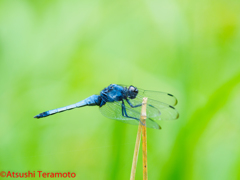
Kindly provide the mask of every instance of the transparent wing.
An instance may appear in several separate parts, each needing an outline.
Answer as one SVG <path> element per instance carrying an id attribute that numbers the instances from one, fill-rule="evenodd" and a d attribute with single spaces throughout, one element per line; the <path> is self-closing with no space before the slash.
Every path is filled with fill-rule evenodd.
<path id="1" fill-rule="evenodd" d="M 167 104 L 173 106 L 175 106 L 176 105 L 178 101 L 177 101 L 176 97 L 169 93 L 158 91 L 144 90 L 140 88 L 137 87 L 138 91 L 138 96 L 142 98 L 144 97 L 148 97 L 150 99 L 156 100 Z M 124 85 L 119 85 L 127 88 L 130 86 Z"/>
<path id="2" fill-rule="evenodd" d="M 128 103 L 124 100 L 125 108 L 126 108 L 126 112 L 129 117 L 125 117 L 123 116 L 122 111 L 122 102 L 116 102 L 118 101 L 112 102 L 108 102 L 100 108 L 100 112 L 105 116 L 108 118 L 113 119 L 126 123 L 135 125 L 139 125 L 139 121 L 141 112 L 141 107 L 131 108 Z M 147 106 L 147 108 L 149 112 L 147 115 L 146 123 L 146 127 L 157 129 L 161 129 L 161 128 L 150 116 L 156 117 L 161 113 L 156 108 L 149 106 Z M 133 118 L 137 118 L 139 120 L 133 119 Z M 134 117 L 132 118 L 130 118 L 130 117 Z"/>
<path id="3" fill-rule="evenodd" d="M 178 119 L 179 115 L 178 111 L 172 106 L 162 102 L 148 98 L 147 103 L 148 104 L 147 108 L 147 115 L 148 115 L 154 120 L 171 120 Z M 141 104 L 143 99 L 142 96 L 138 96 L 134 99 L 130 99 L 129 101 L 134 105 Z M 160 112 L 157 114 L 152 112 L 152 108 L 148 108 L 149 107 L 154 107 L 154 109 L 156 109 Z"/>

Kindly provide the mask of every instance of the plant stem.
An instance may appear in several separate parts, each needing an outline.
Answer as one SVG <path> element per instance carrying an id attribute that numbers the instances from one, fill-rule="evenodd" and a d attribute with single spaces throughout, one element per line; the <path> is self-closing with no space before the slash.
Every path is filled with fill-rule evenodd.
<path id="1" fill-rule="evenodd" d="M 147 154 L 146 143 L 147 145 L 146 136 L 146 128 L 145 124 L 146 116 L 146 110 L 147 98 L 144 97 L 143 99 L 142 106 L 140 121 L 142 121 L 139 124 L 138 130 L 135 147 L 133 161 L 132 165 L 131 174 L 130 180 L 134 180 L 135 178 L 136 169 L 138 156 L 140 144 L 141 137 L 141 133 L 142 129 L 145 133 L 142 136 L 146 140 L 142 141 L 143 151 L 143 179 L 146 180 L 147 180 Z"/>
<path id="2" fill-rule="evenodd" d="M 141 119 L 143 125 L 141 125 L 142 129 L 142 143 L 143 159 L 143 180 L 147 180 L 148 179 L 147 172 L 147 142 L 146 125 L 146 108 L 147 98 L 143 98 L 142 112 Z"/>
<path id="3" fill-rule="evenodd" d="M 139 123 L 137 135 L 135 146 L 133 161 L 132 166 L 131 175 L 130 180 L 134 180 L 135 178 L 136 169 L 138 157 L 139 150 L 141 137 L 141 132 L 142 126 L 141 128 L 141 123 Z"/>

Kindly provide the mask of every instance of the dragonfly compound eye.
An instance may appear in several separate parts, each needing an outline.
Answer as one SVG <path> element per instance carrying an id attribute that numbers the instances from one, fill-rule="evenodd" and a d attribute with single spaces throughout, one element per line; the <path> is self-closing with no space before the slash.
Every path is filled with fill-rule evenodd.
<path id="1" fill-rule="evenodd" d="M 135 87 L 133 86 L 129 86 L 128 90 L 131 92 L 131 91 L 135 91 Z"/>
<path id="2" fill-rule="evenodd" d="M 137 95 L 138 93 L 138 89 L 137 88 L 133 86 L 129 86 L 128 91 L 128 96 L 130 99 L 134 99 Z"/>

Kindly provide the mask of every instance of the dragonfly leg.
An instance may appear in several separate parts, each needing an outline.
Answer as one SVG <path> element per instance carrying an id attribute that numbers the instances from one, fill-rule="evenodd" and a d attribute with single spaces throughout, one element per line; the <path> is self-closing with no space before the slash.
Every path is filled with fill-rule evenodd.
<path id="1" fill-rule="evenodd" d="M 142 106 L 142 104 L 134 105 L 136 106 L 132 105 L 132 103 L 128 100 L 130 99 L 126 99 L 126 100 L 131 107 L 133 108 L 137 107 Z"/>
<path id="2" fill-rule="evenodd" d="M 132 103 L 128 100 L 130 99 L 126 99 L 126 100 L 131 107 L 133 108 L 137 107 L 142 106 L 142 104 L 134 105 L 136 106 L 132 105 Z M 153 105 L 149 104 L 148 103 L 149 106 L 155 108 Z"/>
<path id="3" fill-rule="evenodd" d="M 134 117 L 128 116 L 126 110 L 125 105 L 123 99 L 122 101 L 122 115 L 125 117 L 135 119 L 141 123 L 143 125 L 144 125 L 140 120 L 140 119 Z"/>
<path id="4" fill-rule="evenodd" d="M 125 114 L 123 104 L 122 105 L 122 116 L 126 117 L 125 116 Z"/>

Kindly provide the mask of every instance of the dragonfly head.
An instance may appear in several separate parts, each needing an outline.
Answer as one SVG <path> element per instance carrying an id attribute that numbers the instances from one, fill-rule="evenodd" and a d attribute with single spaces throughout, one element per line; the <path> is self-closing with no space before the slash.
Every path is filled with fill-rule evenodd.
<path id="1" fill-rule="evenodd" d="M 137 95 L 138 93 L 138 89 L 135 87 L 131 85 L 130 87 L 129 85 L 128 92 L 128 96 L 130 99 L 134 99 Z"/>

